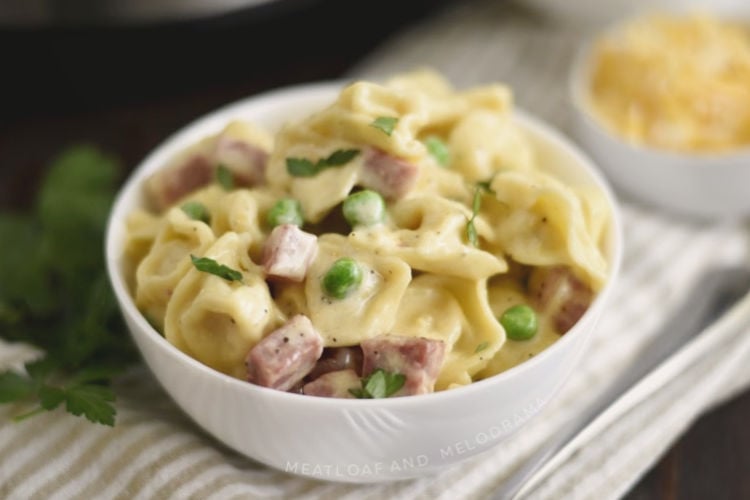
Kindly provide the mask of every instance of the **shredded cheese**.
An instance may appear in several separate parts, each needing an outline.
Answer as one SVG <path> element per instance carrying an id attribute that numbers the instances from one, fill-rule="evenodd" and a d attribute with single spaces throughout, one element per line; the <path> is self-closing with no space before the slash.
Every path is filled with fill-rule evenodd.
<path id="1" fill-rule="evenodd" d="M 612 130 L 632 142 L 671 150 L 693 152 L 712 152 L 729 150 L 750 145 L 750 31 L 739 25 L 725 22 L 705 14 L 675 15 L 660 14 L 635 19 L 598 40 L 593 51 L 590 95 L 594 111 Z"/>

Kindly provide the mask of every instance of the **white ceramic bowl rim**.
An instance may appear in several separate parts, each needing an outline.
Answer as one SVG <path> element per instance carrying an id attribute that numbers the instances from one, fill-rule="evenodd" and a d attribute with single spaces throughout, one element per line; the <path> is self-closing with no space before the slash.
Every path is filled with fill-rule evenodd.
<path id="1" fill-rule="evenodd" d="M 147 174 L 159 168 L 152 165 L 162 151 L 171 148 L 173 143 L 179 143 L 195 129 L 205 128 L 208 123 L 219 121 L 226 122 L 229 118 L 260 101 L 282 100 L 288 97 L 304 94 L 331 94 L 341 88 L 346 82 L 342 81 L 332 81 L 291 86 L 255 95 L 232 103 L 193 121 L 167 138 L 144 159 L 132 172 L 118 194 L 109 217 L 106 238 L 106 257 L 108 274 L 115 294 L 125 316 L 133 319 L 138 327 L 162 348 L 164 355 L 178 358 L 193 369 L 201 371 L 206 375 L 240 387 L 249 393 L 268 398 L 294 398 L 308 405 L 331 405 L 343 407 L 367 405 L 391 408 L 408 408 L 429 402 L 450 404 L 468 395 L 513 378 L 520 377 L 537 364 L 554 355 L 559 345 L 574 341 L 574 337 L 587 334 L 586 329 L 582 328 L 585 318 L 594 314 L 603 307 L 619 273 L 622 256 L 622 227 L 616 199 L 608 183 L 589 158 L 553 128 L 523 112 L 516 111 L 517 119 L 544 134 L 545 139 L 574 157 L 593 179 L 606 196 L 611 214 L 612 253 L 610 263 L 609 278 L 585 314 L 574 327 L 553 344 L 537 355 L 502 373 L 458 388 L 421 395 L 396 398 L 366 400 L 358 399 L 314 397 L 275 390 L 259 386 L 231 377 L 205 365 L 180 350 L 169 342 L 151 326 L 136 307 L 120 269 L 123 250 L 122 246 L 124 225 L 118 223 L 125 220 L 131 209 L 126 202 L 126 194 L 139 190 Z"/>
<path id="2" fill-rule="evenodd" d="M 588 85 L 595 42 L 601 37 L 612 33 L 618 28 L 634 19 L 638 18 L 642 15 L 635 15 L 610 24 L 584 40 L 576 51 L 569 75 L 568 82 L 569 90 L 574 107 L 589 121 L 597 128 L 608 137 L 635 152 L 650 155 L 656 158 L 673 159 L 679 159 L 694 168 L 704 168 L 717 169 L 717 162 L 746 158 L 750 163 L 750 145 L 745 145 L 732 149 L 720 151 L 707 151 L 685 152 L 655 147 L 644 143 L 630 142 L 617 133 L 593 110 L 588 98 Z"/>

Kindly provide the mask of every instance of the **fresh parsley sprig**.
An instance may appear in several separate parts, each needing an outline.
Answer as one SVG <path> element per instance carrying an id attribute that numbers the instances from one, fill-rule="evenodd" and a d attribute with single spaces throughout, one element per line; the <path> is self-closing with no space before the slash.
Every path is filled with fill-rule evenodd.
<path id="1" fill-rule="evenodd" d="M 327 157 L 320 159 L 314 163 L 308 159 L 291 157 L 286 159 L 287 172 L 292 176 L 299 177 L 311 177 L 316 175 L 327 168 L 342 166 L 348 163 L 358 155 L 360 151 L 356 149 L 346 149 L 344 150 L 337 150 Z"/>
<path id="2" fill-rule="evenodd" d="M 362 379 L 362 387 L 349 389 L 349 392 L 357 398 L 362 399 L 371 399 L 386 398 L 391 396 L 397 392 L 404 386 L 406 379 L 405 375 L 398 373 L 391 373 L 379 368 L 373 371 L 370 375 Z"/>
<path id="3" fill-rule="evenodd" d="M 45 411 L 51 411 L 64 403 L 67 411 L 75 416 L 83 416 L 92 422 L 113 426 L 115 422 L 116 410 L 112 404 L 115 400 L 115 393 L 101 382 L 106 382 L 119 373 L 121 369 L 113 367 L 96 367 L 90 366 L 81 370 L 73 376 L 61 371 L 54 361 L 48 357 L 38 361 L 25 364 L 26 376 L 10 371 L 0 374 L 0 403 L 7 403 L 27 399 L 36 399 L 39 403 L 37 407 L 27 412 L 14 417 L 14 421 L 20 421 Z"/>
<path id="4" fill-rule="evenodd" d="M 0 336 L 6 340 L 28 343 L 44 351 L 41 358 L 25 366 L 25 373 L 10 371 L 0 372 L 0 402 L 26 405 L 30 409 L 22 414 L 23 418 L 64 405 L 68 412 L 105 425 L 113 425 L 115 416 L 114 394 L 109 387 L 116 373 L 139 359 L 124 328 L 106 276 L 102 249 L 104 232 L 120 169 L 117 161 L 92 146 L 79 146 L 67 150 L 52 163 L 43 180 L 32 208 L 26 213 L 0 211 L 0 279 Z"/>

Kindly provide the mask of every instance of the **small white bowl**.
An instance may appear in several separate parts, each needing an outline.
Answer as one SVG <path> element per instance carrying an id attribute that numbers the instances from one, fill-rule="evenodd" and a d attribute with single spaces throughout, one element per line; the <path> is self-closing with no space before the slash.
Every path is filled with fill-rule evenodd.
<path id="1" fill-rule="evenodd" d="M 613 216 L 607 232 L 607 257 L 612 266 L 610 279 L 581 320 L 555 344 L 537 356 L 504 373 L 459 389 L 425 395 L 379 400 L 328 399 L 281 392 L 253 385 L 217 372 L 178 350 L 150 326 L 136 307 L 127 284 L 123 251 L 126 235 L 125 218 L 144 202 L 141 188 L 145 179 L 164 165 L 175 153 L 209 134 L 217 132 L 231 119 L 248 119 L 273 131 L 289 119 L 302 117 L 333 101 L 342 84 L 328 83 L 282 89 L 235 103 L 196 121 L 168 139 L 143 161 L 121 190 L 110 217 L 106 245 L 108 273 L 128 327 L 148 366 L 168 393 L 195 422 L 226 445 L 251 458 L 283 471 L 328 480 L 352 482 L 371 482 L 408 478 L 430 474 L 494 446 L 526 423 L 545 406 L 575 366 L 612 289 L 620 264 L 623 243 L 618 209 L 606 181 L 586 157 L 556 131 L 532 118 L 520 113 L 517 119 L 533 141 L 541 159 L 565 179 L 598 186 L 606 195 Z"/>
<path id="2" fill-rule="evenodd" d="M 574 137 L 604 171 L 618 190 L 640 202 L 681 215 L 702 219 L 712 219 L 750 215 L 750 148 L 746 147 L 724 153 L 682 153 L 630 143 L 609 129 L 596 114 L 592 107 L 588 93 L 592 62 L 593 39 L 582 45 L 572 66 L 569 82 L 569 91 L 572 108 L 572 129 Z"/>

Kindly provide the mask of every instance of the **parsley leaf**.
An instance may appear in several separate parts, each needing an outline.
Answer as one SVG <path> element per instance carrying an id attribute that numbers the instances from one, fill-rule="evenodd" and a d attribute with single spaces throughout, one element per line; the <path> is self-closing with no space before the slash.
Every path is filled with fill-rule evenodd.
<path id="1" fill-rule="evenodd" d="M 321 166 L 318 168 L 327 168 L 331 167 L 342 166 L 346 164 L 354 158 L 359 154 L 359 150 L 355 149 L 349 149 L 347 150 L 336 150 L 330 155 L 326 158 L 317 163 Z"/>
<path id="2" fill-rule="evenodd" d="M 327 157 L 320 159 L 315 163 L 310 160 L 303 158 L 287 158 L 286 161 L 287 172 L 292 176 L 297 177 L 311 177 L 316 175 L 326 168 L 341 166 L 346 164 L 359 154 L 360 151 L 356 149 L 350 149 L 346 150 L 337 150 Z"/>
<path id="3" fill-rule="evenodd" d="M 116 186 L 117 177 L 120 166 L 117 161 L 92 147 L 70 148 L 54 162 L 45 179 L 38 194 L 36 210 L 41 232 L 43 259 L 71 282 L 86 286 L 86 281 L 81 279 L 79 273 L 85 269 L 96 273 L 104 269 L 104 262 L 101 244 Z"/>
<path id="4" fill-rule="evenodd" d="M 229 191 L 234 188 L 234 178 L 232 173 L 230 169 L 221 163 L 216 170 L 216 179 L 219 184 L 224 190 Z"/>
<path id="5" fill-rule="evenodd" d="M 318 167 L 309 160 L 300 158 L 287 158 L 286 161 L 287 170 L 290 175 L 297 177 L 311 177 L 317 174 L 319 171 Z"/>
<path id="6" fill-rule="evenodd" d="M 55 302 L 47 273 L 38 271 L 46 266 L 46 251 L 42 245 L 42 227 L 37 219 L 27 215 L 0 213 L 0 241 L 14 243 L 0 245 L 0 314 L 0 326 L 4 324 L 9 325 L 22 322 L 26 313 L 44 314 L 54 308 Z"/>
<path id="7" fill-rule="evenodd" d="M 349 388 L 348 392 L 358 399 L 365 399 L 369 398 L 369 395 L 361 388 Z"/>
<path id="8" fill-rule="evenodd" d="M 188 201 L 181 206 L 181 208 L 185 214 L 189 217 L 194 220 L 201 221 L 207 224 L 211 223 L 210 222 L 210 213 L 205 205 L 197 201 Z"/>
<path id="9" fill-rule="evenodd" d="M 243 278 L 242 273 L 227 266 L 219 263 L 213 259 L 206 257 L 198 258 L 191 254 L 191 260 L 195 268 L 199 271 L 209 273 L 231 282 L 234 281 L 242 281 Z"/>
<path id="10" fill-rule="evenodd" d="M 71 378 L 70 382 L 76 384 L 80 384 L 96 382 L 99 383 L 112 378 L 122 372 L 122 368 L 118 366 L 100 366 L 92 365 L 82 369 Z"/>
<path id="11" fill-rule="evenodd" d="M 477 345 L 477 346 L 474 352 L 477 353 L 481 352 L 484 350 L 489 346 L 489 342 L 485 341 Z"/>
<path id="12" fill-rule="evenodd" d="M 34 345 L 45 353 L 39 360 L 26 364 L 26 373 L 0 372 L 0 403 L 21 403 L 35 409 L 15 418 L 20 420 L 56 407 L 65 402 L 67 408 L 94 421 L 110 425 L 114 422 L 113 394 L 107 387 L 121 368 L 139 359 L 125 330 L 105 272 L 102 248 L 107 219 L 115 192 L 120 166 L 115 159 L 92 146 L 76 146 L 65 151 L 53 161 L 42 180 L 32 209 L 25 213 L 0 212 L 0 241 L 14 243 L 0 246 L 0 336 L 9 341 L 19 341 Z M 76 404 L 76 395 L 81 385 L 95 385 L 97 389 L 87 392 L 86 405 Z"/>
<path id="13" fill-rule="evenodd" d="M 383 132 L 390 137 L 397 124 L 399 119 L 396 117 L 390 117 L 382 116 L 375 119 L 371 124 L 369 125 Z"/>
<path id="14" fill-rule="evenodd" d="M 26 413 L 16 416 L 13 420 L 20 421 L 45 411 L 52 411 L 64 403 L 67 411 L 75 416 L 83 416 L 92 422 L 112 426 L 117 412 L 113 405 L 115 394 L 103 384 L 119 372 L 113 367 L 108 367 L 93 378 L 102 381 L 102 384 L 84 380 L 87 376 L 80 376 L 66 379 L 59 366 L 49 358 L 44 359 L 26 364 L 27 377 L 9 371 L 0 376 L 0 402 L 21 402 L 34 399 L 38 402 L 38 407 Z"/>
<path id="15" fill-rule="evenodd" d="M 65 394 L 66 410 L 76 416 L 85 416 L 89 421 L 113 426 L 116 413 L 115 408 L 110 404 L 115 398 L 113 393 L 109 388 L 97 385 L 88 384 L 74 386 L 67 390 Z"/>
<path id="16" fill-rule="evenodd" d="M 66 394 L 64 390 L 57 387 L 44 386 L 40 388 L 39 393 L 40 406 L 44 409 L 49 411 L 53 410 L 61 404 L 66 398 Z"/>
<path id="17" fill-rule="evenodd" d="M 390 397 L 401 389 L 405 383 L 406 379 L 405 375 L 398 373 L 391 373 L 379 368 L 373 371 L 370 375 L 362 379 L 362 388 L 348 389 L 351 394 L 360 399 L 374 399 Z"/>
<path id="18" fill-rule="evenodd" d="M 42 411 L 52 411 L 65 402 L 66 411 L 76 416 L 83 416 L 93 423 L 98 423 L 110 426 L 114 425 L 116 410 L 111 403 L 115 401 L 115 396 L 111 389 L 102 385 L 88 384 L 72 384 L 66 387 L 60 387 L 48 385 L 42 385 L 38 391 L 39 408 L 14 418 L 18 421 L 23 420 Z"/>
<path id="19" fill-rule="evenodd" d="M 441 139 L 436 136 L 429 136 L 424 142 L 425 145 L 428 151 L 442 167 L 446 167 L 450 161 L 450 153 L 448 147 Z"/>

